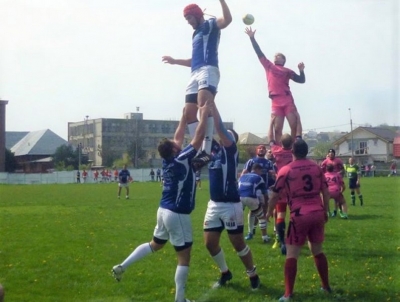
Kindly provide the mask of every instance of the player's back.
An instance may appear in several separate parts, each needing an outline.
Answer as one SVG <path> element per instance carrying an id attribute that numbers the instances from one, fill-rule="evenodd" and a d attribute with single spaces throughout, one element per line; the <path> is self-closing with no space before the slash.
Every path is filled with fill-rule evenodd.
<path id="1" fill-rule="evenodd" d="M 247 173 L 241 176 L 239 180 L 239 191 L 240 197 L 251 197 L 255 198 L 256 196 L 256 190 L 260 190 L 264 195 L 266 191 L 266 187 L 265 182 L 261 176 L 255 173 L 250 172 L 252 173 Z"/>
<path id="2" fill-rule="evenodd" d="M 323 175 L 325 176 L 328 187 L 329 192 L 336 192 L 340 191 L 342 186 L 343 182 L 341 175 L 337 172 L 327 172 Z"/>
<path id="3" fill-rule="evenodd" d="M 293 157 L 292 150 L 290 149 L 285 149 L 280 146 L 275 145 L 270 148 L 275 159 L 275 164 L 277 168 L 278 173 L 280 169 L 293 161 Z"/>
<path id="4" fill-rule="evenodd" d="M 286 192 L 288 193 L 288 204 L 292 212 L 293 211 L 297 211 L 301 214 L 306 214 L 306 213 L 323 209 L 320 194 L 323 187 L 326 186 L 326 181 L 321 169 L 317 164 L 310 160 L 306 159 L 297 160 L 282 168 L 282 172 L 286 175 L 286 182 L 288 183 Z"/>

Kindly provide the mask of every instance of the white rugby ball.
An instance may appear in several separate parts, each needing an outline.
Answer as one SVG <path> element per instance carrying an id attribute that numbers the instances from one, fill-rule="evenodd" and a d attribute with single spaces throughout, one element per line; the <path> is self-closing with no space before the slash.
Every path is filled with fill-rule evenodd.
<path id="1" fill-rule="evenodd" d="M 253 15 L 251 14 L 248 14 L 244 15 L 242 19 L 244 23 L 244 24 L 249 25 L 253 24 L 255 20 Z"/>

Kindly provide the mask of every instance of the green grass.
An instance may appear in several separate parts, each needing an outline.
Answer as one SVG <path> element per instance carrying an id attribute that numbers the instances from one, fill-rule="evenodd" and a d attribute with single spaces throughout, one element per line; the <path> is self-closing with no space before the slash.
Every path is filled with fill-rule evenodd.
<path id="1" fill-rule="evenodd" d="M 133 183 L 131 187 L 131 200 L 116 199 L 117 184 L 21 185 L 0 185 L 0 281 L 6 289 L 6 301 L 14 302 L 27 301 L 174 301 L 174 277 L 176 265 L 175 252 L 170 244 L 160 251 L 129 267 L 120 283 L 116 282 L 111 276 L 110 270 L 112 266 L 123 261 L 138 244 L 151 241 L 161 189 L 158 183 Z M 319 294 L 319 279 L 309 252 L 305 247 L 299 260 L 294 301 L 400 301 L 400 178 L 362 178 L 362 190 L 365 206 L 349 206 L 349 220 L 334 218 L 327 223 L 325 250 L 329 262 L 330 278 L 335 294 L 328 296 Z M 219 276 L 218 270 L 202 243 L 202 223 L 208 199 L 208 183 L 203 181 L 203 190 L 198 190 L 197 207 L 192 216 L 194 231 L 194 241 L 192 260 L 187 288 L 187 297 L 198 301 L 275 301 L 283 294 L 283 271 L 284 257 L 271 248 L 271 244 L 262 244 L 259 233 L 249 242 L 262 283 L 260 290 L 256 292 L 250 291 L 248 281 L 242 265 L 224 233 L 222 241 L 228 264 L 234 276 L 233 280 L 226 288 L 211 290 L 211 286 Z M 349 203 L 349 191 L 345 193 Z M 272 235 L 271 224 L 268 233 Z"/>

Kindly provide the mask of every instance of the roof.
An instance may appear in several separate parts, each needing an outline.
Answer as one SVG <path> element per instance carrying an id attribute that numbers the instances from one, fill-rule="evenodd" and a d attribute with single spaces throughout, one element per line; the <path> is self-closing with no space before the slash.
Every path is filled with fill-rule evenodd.
<path id="1" fill-rule="evenodd" d="M 395 131 L 388 129 L 384 128 L 372 127 L 359 127 L 355 129 L 352 131 L 354 132 L 350 132 L 336 140 L 333 144 L 336 145 L 340 144 L 345 141 L 350 137 L 351 137 L 351 133 L 355 133 L 361 131 L 366 131 L 371 133 L 375 135 L 379 138 L 387 142 L 393 142 L 395 137 L 397 135 Z"/>
<path id="2" fill-rule="evenodd" d="M 261 144 L 267 144 L 268 142 L 266 136 L 265 138 L 261 138 L 249 132 L 245 132 L 247 133 L 240 134 L 239 137 L 239 143 L 242 144 L 248 144 L 252 145 Z"/>
<path id="3" fill-rule="evenodd" d="M 359 127 L 376 135 L 388 141 L 393 141 L 396 135 L 396 132 L 392 130 L 384 128 L 366 127 Z"/>
<path id="4" fill-rule="evenodd" d="M 9 150 L 25 136 L 30 132 L 27 131 L 7 131 L 5 134 L 5 144 L 6 149 L 10 149 Z"/>
<path id="5" fill-rule="evenodd" d="M 55 153 L 56 149 L 62 145 L 67 144 L 68 142 L 50 130 L 46 129 L 44 130 L 34 131 L 27 134 L 14 145 L 10 149 L 14 154 L 14 156 L 33 155 L 51 155 Z"/>

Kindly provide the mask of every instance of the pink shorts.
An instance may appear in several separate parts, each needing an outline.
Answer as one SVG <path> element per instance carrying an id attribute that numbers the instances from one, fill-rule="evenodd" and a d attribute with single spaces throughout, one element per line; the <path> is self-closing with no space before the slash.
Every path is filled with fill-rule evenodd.
<path id="1" fill-rule="evenodd" d="M 305 215 L 297 216 L 291 216 L 290 219 L 287 235 L 285 242 L 290 245 L 302 246 L 306 241 L 308 237 L 309 242 L 316 243 L 323 243 L 324 239 L 325 214 L 324 211 L 316 211 Z"/>
<path id="2" fill-rule="evenodd" d="M 294 103 L 293 97 L 290 95 L 286 96 L 274 96 L 272 99 L 271 114 L 278 116 L 284 117 L 291 113 L 298 111 Z"/>

